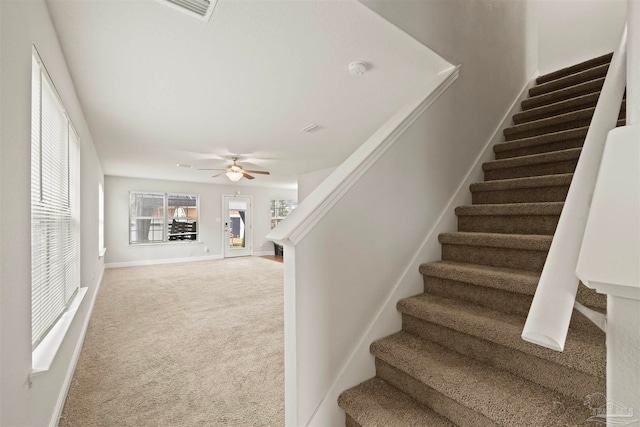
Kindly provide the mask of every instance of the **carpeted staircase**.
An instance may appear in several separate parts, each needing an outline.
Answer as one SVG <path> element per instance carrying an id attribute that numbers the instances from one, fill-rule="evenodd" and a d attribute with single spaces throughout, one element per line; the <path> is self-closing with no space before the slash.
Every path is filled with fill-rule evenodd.
<path id="1" fill-rule="evenodd" d="M 375 358 L 376 376 L 342 393 L 338 404 L 346 411 L 346 426 L 545 426 L 583 426 L 592 412 L 582 403 L 587 395 L 606 392 L 605 371 L 606 355 L 604 334 L 579 313 L 574 312 L 564 352 L 556 352 L 523 341 L 520 336 L 551 242 L 611 57 L 606 55 L 538 78 L 522 108 L 513 118 L 514 125 L 504 130 L 505 142 L 494 146 L 496 160 L 483 164 L 485 181 L 471 185 L 472 205 L 457 207 L 458 232 L 440 234 L 442 261 L 423 264 L 419 270 L 424 276 L 424 293 L 398 302 L 403 321 L 401 331 L 372 343 L 370 349 Z M 576 299 L 586 306 L 601 312 L 606 310 L 606 298 L 581 285 Z"/>

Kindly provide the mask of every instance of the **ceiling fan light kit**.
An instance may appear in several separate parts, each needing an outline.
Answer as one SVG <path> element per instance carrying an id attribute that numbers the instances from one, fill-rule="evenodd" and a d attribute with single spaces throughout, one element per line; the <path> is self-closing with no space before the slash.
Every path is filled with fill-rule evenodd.
<path id="1" fill-rule="evenodd" d="M 228 165 L 226 169 L 198 169 L 201 170 L 220 170 L 224 171 L 212 177 L 214 178 L 224 174 L 233 182 L 237 182 L 243 177 L 251 180 L 255 178 L 248 173 L 254 173 L 259 174 L 270 175 L 270 172 L 266 171 L 252 170 L 246 170 L 237 164 L 238 157 L 232 157 L 233 163 L 234 164 Z"/>
<path id="2" fill-rule="evenodd" d="M 243 174 L 239 172 L 227 172 L 226 175 L 231 181 L 236 182 L 240 180 L 243 176 Z"/>

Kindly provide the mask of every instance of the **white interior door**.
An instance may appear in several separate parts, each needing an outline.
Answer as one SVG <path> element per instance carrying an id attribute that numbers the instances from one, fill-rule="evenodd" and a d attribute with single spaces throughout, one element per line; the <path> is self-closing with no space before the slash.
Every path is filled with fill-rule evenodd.
<path id="1" fill-rule="evenodd" d="M 223 210 L 224 226 L 223 231 L 224 253 L 224 257 L 248 256 L 252 253 L 251 198 L 247 196 L 223 196 Z"/>

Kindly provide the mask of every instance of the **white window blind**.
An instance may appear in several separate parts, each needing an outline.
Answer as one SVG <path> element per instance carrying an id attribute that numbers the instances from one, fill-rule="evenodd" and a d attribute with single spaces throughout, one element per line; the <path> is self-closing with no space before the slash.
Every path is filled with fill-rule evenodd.
<path id="1" fill-rule="evenodd" d="M 31 206 L 32 302 L 32 346 L 36 346 L 64 312 L 79 287 L 80 279 L 79 240 L 80 228 L 79 205 L 79 141 L 54 88 L 47 75 L 42 63 L 34 52 L 32 64 L 32 73 Z"/>

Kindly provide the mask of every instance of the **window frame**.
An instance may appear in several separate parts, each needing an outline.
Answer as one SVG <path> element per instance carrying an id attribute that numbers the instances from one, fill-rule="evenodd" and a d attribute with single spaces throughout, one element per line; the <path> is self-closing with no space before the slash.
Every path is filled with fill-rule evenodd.
<path id="1" fill-rule="evenodd" d="M 99 258 L 103 257 L 106 253 L 105 240 L 105 233 L 104 226 L 105 228 L 104 195 L 104 185 L 100 180 L 98 183 L 98 254 Z"/>
<path id="2" fill-rule="evenodd" d="M 81 191 L 80 184 L 81 140 L 67 112 L 63 101 L 36 47 L 32 44 L 31 151 L 30 230 L 31 238 L 31 321 L 32 371 L 30 375 L 48 370 L 87 290 L 81 286 L 81 255 L 80 250 L 81 228 Z M 43 111 L 45 86 L 57 105 L 56 110 L 46 115 L 50 117 L 61 117 L 66 127 L 66 142 L 62 146 L 54 139 L 46 142 L 48 148 L 44 150 Z M 51 221 L 62 224 L 63 233 L 71 233 L 64 237 L 63 256 L 58 256 L 50 249 L 57 241 L 42 224 Z M 63 166 L 56 166 L 52 169 L 52 158 L 42 158 L 52 147 L 60 152 L 66 151 L 63 160 Z M 66 174 L 66 191 L 52 185 L 53 179 L 44 180 L 43 176 L 50 176 L 57 172 Z M 53 287 L 62 287 L 63 304 L 41 294 Z M 62 269 L 64 273 L 51 275 L 42 273 L 43 265 L 49 266 L 45 270 Z M 49 188 L 47 199 L 44 198 L 44 184 Z M 57 209 L 65 205 L 64 209 L 57 211 L 48 211 L 52 208 Z M 37 86 L 33 77 L 38 74 Z M 37 102 L 33 95 L 38 90 Z M 37 120 L 33 117 L 37 108 Z M 35 128 L 34 119 L 39 124 Z"/>
<path id="3" fill-rule="evenodd" d="M 128 238 L 129 246 L 159 245 L 176 244 L 200 243 L 200 195 L 196 193 L 170 192 L 130 190 L 129 193 L 129 207 L 128 230 Z M 169 196 L 176 196 L 195 197 L 196 217 L 195 215 L 196 230 L 182 233 L 180 234 L 186 236 L 195 234 L 195 239 L 170 239 L 171 236 L 176 236 L 176 234 L 171 234 L 169 229 L 170 223 L 175 217 L 168 215 L 169 207 Z M 131 225 L 133 220 L 140 219 L 150 219 L 152 220 L 162 218 L 163 229 L 162 232 L 162 240 L 148 241 L 139 241 L 141 242 L 132 241 L 132 230 Z M 136 194 L 146 194 L 161 195 L 163 198 L 162 210 L 164 215 L 160 216 L 134 216 L 131 207 L 131 203 L 132 197 Z"/>

